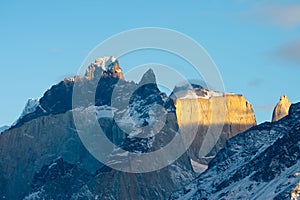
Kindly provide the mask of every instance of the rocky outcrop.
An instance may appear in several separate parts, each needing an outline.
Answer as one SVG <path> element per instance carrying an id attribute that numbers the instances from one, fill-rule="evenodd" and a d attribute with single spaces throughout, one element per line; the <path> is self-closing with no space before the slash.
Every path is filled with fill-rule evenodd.
<path id="1" fill-rule="evenodd" d="M 255 125 L 256 125 L 256 119 L 251 104 L 241 95 L 221 93 L 215 93 L 208 95 L 209 92 L 203 88 L 193 93 L 191 90 L 189 94 L 174 99 L 174 103 L 176 108 L 176 114 L 179 127 L 183 127 L 184 129 L 188 126 L 196 126 L 197 133 L 193 142 L 189 150 L 189 154 L 193 160 L 197 160 L 205 164 L 211 159 L 204 158 L 207 157 L 212 158 L 217 152 L 225 146 L 226 140 L 242 132 Z M 212 137 L 211 137 L 207 134 L 212 134 Z M 220 131 L 220 135 L 216 134 Z"/>
<path id="2" fill-rule="evenodd" d="M 272 122 L 275 122 L 279 120 L 288 115 L 289 109 L 291 105 L 291 103 L 287 96 L 286 95 L 282 95 L 284 96 L 281 96 L 279 101 L 274 109 L 272 117 Z"/>

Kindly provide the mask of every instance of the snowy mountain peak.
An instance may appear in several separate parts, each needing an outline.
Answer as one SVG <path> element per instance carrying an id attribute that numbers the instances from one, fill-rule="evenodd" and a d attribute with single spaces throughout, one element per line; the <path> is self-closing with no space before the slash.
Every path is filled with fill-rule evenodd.
<path id="1" fill-rule="evenodd" d="M 118 62 L 116 58 L 113 56 L 105 56 L 107 57 L 97 58 L 96 58 L 95 62 L 93 64 L 98 67 L 102 68 L 103 71 L 106 71 L 112 69 L 113 66 Z"/>
<path id="2" fill-rule="evenodd" d="M 96 58 L 95 62 L 91 63 L 89 67 L 87 69 L 85 75 L 86 78 L 90 80 L 95 78 L 98 77 L 112 77 L 122 79 L 124 79 L 122 71 L 120 67 L 119 68 L 119 63 L 117 59 L 113 56 L 105 56 L 107 57 L 97 58 Z"/>

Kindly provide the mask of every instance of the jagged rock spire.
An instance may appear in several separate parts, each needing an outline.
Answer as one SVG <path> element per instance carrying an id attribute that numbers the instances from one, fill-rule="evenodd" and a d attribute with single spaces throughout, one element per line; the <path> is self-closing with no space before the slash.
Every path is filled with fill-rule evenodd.
<path id="1" fill-rule="evenodd" d="M 139 85 L 154 84 L 156 84 L 156 77 L 153 70 L 150 68 L 151 69 L 147 70 L 141 79 L 139 83 Z"/>
<path id="2" fill-rule="evenodd" d="M 274 109 L 272 117 L 272 122 L 278 121 L 279 120 L 288 115 L 290 106 L 291 106 L 291 102 L 290 101 L 286 95 L 282 95 L 284 96 L 281 96 L 279 101 Z"/>

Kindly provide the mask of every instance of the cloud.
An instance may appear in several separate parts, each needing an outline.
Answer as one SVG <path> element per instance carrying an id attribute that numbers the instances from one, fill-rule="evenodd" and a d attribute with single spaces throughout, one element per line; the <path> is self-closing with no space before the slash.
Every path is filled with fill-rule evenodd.
<path id="1" fill-rule="evenodd" d="M 53 53 L 60 53 L 63 51 L 61 49 L 57 47 L 54 47 L 50 49 L 50 52 Z"/>
<path id="2" fill-rule="evenodd" d="M 284 27 L 295 27 L 300 25 L 300 5 L 296 5 L 296 6 L 274 7 L 272 9 L 272 7 L 265 9 L 265 16 L 266 21 L 271 23 L 275 25 L 278 25 Z"/>
<path id="3" fill-rule="evenodd" d="M 291 5 L 287 6 L 279 5 L 261 5 L 249 10 L 238 13 L 238 16 L 245 20 L 246 20 L 257 23 L 270 24 L 285 28 L 292 28 L 300 26 L 300 5 Z"/>
<path id="4" fill-rule="evenodd" d="M 269 105 L 261 105 L 253 106 L 254 110 L 265 111 L 269 111 L 273 110 L 275 106 L 271 104 L 267 104 Z"/>
<path id="5" fill-rule="evenodd" d="M 300 65 L 300 39 L 297 40 L 286 44 L 285 44 L 281 46 L 271 54 L 272 57 L 287 61 L 294 64 L 299 65 Z"/>
<path id="6" fill-rule="evenodd" d="M 248 86 L 251 87 L 257 87 L 261 86 L 264 81 L 263 79 L 257 78 L 252 80 L 251 79 L 248 83 Z"/>
<path id="7" fill-rule="evenodd" d="M 269 0 L 257 2 L 256 1 L 249 3 L 251 1 L 243 0 L 236 0 L 241 3 L 250 5 L 251 6 L 250 10 L 249 8 L 240 12 L 236 13 L 235 18 L 243 22 L 247 22 L 264 25 L 271 25 L 282 28 L 289 29 L 293 29 L 294 33 L 299 30 L 300 26 L 300 6 L 299 2 L 293 1 L 269 1 Z M 284 44 L 280 46 L 272 51 L 267 53 L 268 57 L 272 59 L 280 60 L 289 62 L 289 64 L 293 64 L 300 65 L 300 38 L 298 39 Z M 248 83 L 248 85 L 254 87 L 262 83 L 258 80 L 253 80 Z"/>

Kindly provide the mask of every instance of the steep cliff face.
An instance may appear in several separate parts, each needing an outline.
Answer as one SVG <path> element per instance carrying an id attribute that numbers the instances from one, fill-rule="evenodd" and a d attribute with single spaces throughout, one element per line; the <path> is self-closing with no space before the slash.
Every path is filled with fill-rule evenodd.
<path id="1" fill-rule="evenodd" d="M 291 105 L 291 103 L 287 96 L 286 95 L 282 95 L 284 96 L 281 96 L 279 101 L 274 109 L 272 117 L 272 122 L 278 121 L 279 120 L 288 115 L 289 109 Z"/>
<path id="2" fill-rule="evenodd" d="M 197 133 L 193 142 L 189 150 L 189 154 L 192 159 L 200 161 L 205 164 L 208 160 L 204 157 L 213 157 L 219 150 L 225 146 L 226 140 L 242 132 L 255 125 L 256 125 L 256 119 L 251 104 L 242 95 L 217 93 L 209 96 L 197 95 L 195 92 L 194 95 L 190 95 L 177 98 L 174 99 L 174 104 L 176 108 L 176 114 L 179 127 L 193 126 L 197 126 Z M 211 137 L 206 134 L 214 134 L 213 131 L 222 133 L 219 135 L 216 134 Z M 209 147 L 213 147 L 208 153 Z M 204 140 L 206 144 L 203 144 Z M 206 145 L 206 147 L 202 146 Z"/>

